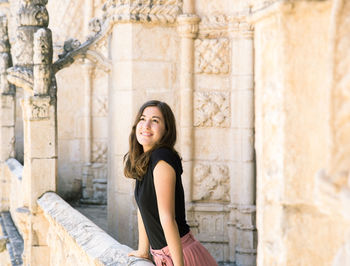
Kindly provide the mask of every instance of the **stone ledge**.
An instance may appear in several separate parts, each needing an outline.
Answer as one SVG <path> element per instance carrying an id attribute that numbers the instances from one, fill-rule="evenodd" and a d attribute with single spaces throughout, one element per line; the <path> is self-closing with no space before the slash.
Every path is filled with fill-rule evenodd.
<path id="1" fill-rule="evenodd" d="M 18 180 L 22 180 L 23 166 L 22 164 L 17 161 L 17 160 L 13 158 L 8 158 L 10 159 L 6 160 L 6 163 L 12 173 L 16 176 Z"/>
<path id="2" fill-rule="evenodd" d="M 78 249 L 85 253 L 92 265 L 130 265 L 149 266 L 154 264 L 149 261 L 132 257 L 128 257 L 127 255 L 132 249 L 125 245 L 119 243 L 87 218 L 72 207 L 55 193 L 51 192 L 47 192 L 37 201 L 39 206 L 42 210 L 50 225 L 55 230 L 57 230 L 57 234 L 67 234 L 76 244 Z"/>
<path id="3" fill-rule="evenodd" d="M 23 251 L 24 247 L 23 240 L 14 224 L 10 214 L 9 212 L 3 212 L 1 213 L 0 214 L 0 225 L 4 234 L 4 236 L 8 238 L 7 243 L 6 245 L 10 256 L 12 266 L 13 265 L 23 265 L 22 256 Z M 0 264 L 1 266 L 1 261 Z"/>

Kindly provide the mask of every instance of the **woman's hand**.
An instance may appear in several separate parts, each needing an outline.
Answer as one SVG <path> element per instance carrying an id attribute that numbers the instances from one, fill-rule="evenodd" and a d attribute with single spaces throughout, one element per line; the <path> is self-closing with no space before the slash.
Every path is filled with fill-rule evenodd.
<path id="1" fill-rule="evenodd" d="M 128 255 L 128 256 L 132 256 L 141 258 L 149 260 L 151 260 L 151 258 L 148 252 L 146 253 L 139 250 L 135 250 L 131 251 Z"/>

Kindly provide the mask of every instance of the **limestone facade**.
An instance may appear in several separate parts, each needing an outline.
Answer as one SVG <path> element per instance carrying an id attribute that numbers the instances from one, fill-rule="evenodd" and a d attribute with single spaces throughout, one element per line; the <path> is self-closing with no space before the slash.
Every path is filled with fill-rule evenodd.
<path id="1" fill-rule="evenodd" d="M 349 242 L 350 224 L 349 214 L 350 193 L 350 132 L 348 75 L 350 60 L 348 54 L 350 5 L 344 0 L 309 1 L 305 0 L 248 0 L 221 1 L 199 0 L 79 0 L 73 1 L 12 0 L 0 2 L 0 7 L 6 15 L 0 18 L 0 79 L 1 97 L 0 146 L 0 184 L 1 211 L 10 210 L 15 223 L 23 234 L 25 244 L 24 263 L 35 263 L 39 255 L 59 247 L 62 257 L 69 253 L 73 263 L 79 255 L 87 259 L 87 263 L 96 263 L 85 249 L 74 244 L 88 225 L 70 234 L 70 222 L 65 215 L 71 211 L 57 195 L 49 193 L 37 201 L 46 191 L 55 191 L 66 200 L 79 199 L 86 203 L 108 204 L 108 233 L 122 243 L 135 248 L 137 243 L 136 208 L 133 198 L 133 181 L 123 177 L 123 157 L 127 150 L 131 124 L 140 105 L 151 98 L 166 101 L 173 108 L 177 120 L 178 136 L 177 149 L 182 157 L 188 222 L 197 238 L 207 247 L 217 261 L 240 265 L 347 265 L 350 260 Z M 58 264 L 60 255 L 47 257 L 47 265 Z M 104 235 L 102 243 L 111 241 Z M 44 237 L 48 231 L 51 241 Z M 19 188 L 24 193 L 18 197 Z"/>

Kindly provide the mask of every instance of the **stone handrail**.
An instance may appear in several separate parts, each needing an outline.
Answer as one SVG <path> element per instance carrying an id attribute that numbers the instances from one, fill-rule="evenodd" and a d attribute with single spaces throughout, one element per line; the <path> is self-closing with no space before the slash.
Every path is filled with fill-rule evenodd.
<path id="1" fill-rule="evenodd" d="M 147 260 L 126 256 L 132 249 L 125 245 L 119 243 L 78 211 L 73 208 L 66 202 L 56 194 L 52 192 L 47 192 L 37 201 L 39 207 L 43 212 L 44 216 L 47 220 L 49 225 L 47 237 L 47 241 L 50 251 L 50 265 L 104 265 L 138 265 L 149 266 L 154 264 Z"/>

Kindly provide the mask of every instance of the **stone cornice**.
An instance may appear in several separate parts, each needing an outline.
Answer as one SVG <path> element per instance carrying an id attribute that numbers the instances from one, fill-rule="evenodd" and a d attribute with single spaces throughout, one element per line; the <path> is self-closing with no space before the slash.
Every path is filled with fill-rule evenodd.
<path id="1" fill-rule="evenodd" d="M 110 17 L 116 23 L 139 23 L 137 22 L 145 23 L 168 24 L 175 23 L 177 16 L 181 13 L 182 1 L 180 0 L 151 1 L 147 0 L 110 0 L 106 2 L 103 8 L 105 12 L 104 17 Z"/>

